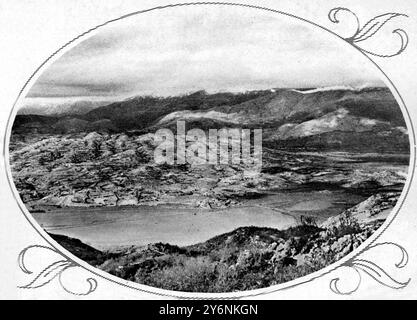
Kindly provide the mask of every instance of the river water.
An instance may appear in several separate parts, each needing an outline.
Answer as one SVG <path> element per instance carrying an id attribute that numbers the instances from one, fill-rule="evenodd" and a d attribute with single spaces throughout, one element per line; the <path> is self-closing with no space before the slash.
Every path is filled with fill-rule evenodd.
<path id="1" fill-rule="evenodd" d="M 150 243 L 161 242 L 183 246 L 205 241 L 212 237 L 235 229 L 242 226 L 250 226 L 271 227 L 279 229 L 284 229 L 297 224 L 301 215 L 313 216 L 320 222 L 331 216 L 339 214 L 344 210 L 364 200 L 366 196 L 354 194 L 342 189 L 330 190 L 312 190 L 277 192 L 271 193 L 259 199 L 246 200 L 242 206 L 219 210 L 180 208 L 176 205 L 124 207 L 68 208 L 55 209 L 45 212 L 31 214 L 46 231 L 79 239 L 85 243 L 99 249 L 113 249 L 121 246 L 138 245 L 145 245 Z"/>

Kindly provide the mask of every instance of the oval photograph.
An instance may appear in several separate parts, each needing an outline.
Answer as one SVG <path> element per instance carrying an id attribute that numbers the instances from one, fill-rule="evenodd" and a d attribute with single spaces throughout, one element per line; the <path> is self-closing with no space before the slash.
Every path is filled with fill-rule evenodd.
<path id="1" fill-rule="evenodd" d="M 281 14 L 241 7 L 209 6 L 169 7 L 130 16 L 107 24 L 90 33 L 48 63 L 19 102 L 10 137 L 9 148 L 10 171 L 21 201 L 42 229 L 62 247 L 94 267 L 126 280 L 162 289 L 190 292 L 232 292 L 263 288 L 293 280 L 324 268 L 352 252 L 382 226 L 399 199 L 407 178 L 410 150 L 406 123 L 399 105 L 384 81 L 384 75 L 370 60 L 351 45 L 332 34 L 299 19 Z"/>

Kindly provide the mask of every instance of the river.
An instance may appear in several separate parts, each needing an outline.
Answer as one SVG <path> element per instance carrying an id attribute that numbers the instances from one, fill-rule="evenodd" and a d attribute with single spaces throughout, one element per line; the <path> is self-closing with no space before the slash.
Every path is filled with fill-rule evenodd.
<path id="1" fill-rule="evenodd" d="M 313 216 L 319 222 L 329 217 L 340 213 L 344 210 L 364 200 L 365 196 L 351 193 L 342 189 L 316 190 L 318 189 L 270 193 L 262 198 L 247 200 L 240 206 L 218 210 L 187 208 L 180 208 L 176 205 L 123 207 L 67 208 L 54 209 L 51 211 L 32 213 L 34 217 L 45 230 L 51 233 L 61 234 L 78 239 L 98 249 L 113 249 L 121 246 L 138 245 L 145 245 L 150 243 L 161 242 L 183 246 L 193 244 L 207 240 L 212 237 L 235 229 L 242 226 L 257 226 L 284 229 L 297 224 L 298 218 L 302 215 Z"/>

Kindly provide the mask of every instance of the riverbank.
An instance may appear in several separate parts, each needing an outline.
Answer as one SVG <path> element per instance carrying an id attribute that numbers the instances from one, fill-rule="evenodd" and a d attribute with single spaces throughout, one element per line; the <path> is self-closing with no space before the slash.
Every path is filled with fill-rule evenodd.
<path id="1" fill-rule="evenodd" d="M 77 207 L 58 208 L 54 207 L 44 207 L 43 211 L 31 213 L 37 221 L 47 232 L 58 233 L 71 237 L 81 239 L 88 244 L 100 249 L 109 249 L 132 245 L 146 245 L 150 243 L 161 242 L 182 246 L 205 241 L 219 234 L 229 232 L 239 227 L 250 226 L 266 227 L 282 229 L 297 225 L 303 215 L 313 218 L 318 223 L 322 222 L 329 217 L 334 216 L 364 200 L 365 196 L 353 193 L 343 189 L 318 189 L 316 185 L 309 188 L 304 187 L 290 191 L 272 192 L 261 197 L 253 199 L 245 199 L 241 205 L 223 209 L 212 209 L 196 208 L 182 204 L 146 206 L 93 207 L 89 208 Z"/>
<path id="2" fill-rule="evenodd" d="M 250 226 L 240 227 L 230 232 L 221 234 L 203 242 L 187 246 L 179 246 L 166 243 L 151 243 L 145 246 L 131 246 L 114 250 L 98 250 L 79 241 L 62 235 L 50 234 L 54 239 L 72 253 L 96 267 L 124 279 L 164 289 L 184 291 L 207 292 L 223 292 L 238 291 L 261 288 L 289 281 L 321 269 L 348 254 L 357 248 L 381 226 L 395 205 L 400 195 L 398 192 L 388 192 L 374 195 L 336 216 L 331 217 L 318 225 L 313 219 L 304 219 L 293 226 L 281 229 Z"/>

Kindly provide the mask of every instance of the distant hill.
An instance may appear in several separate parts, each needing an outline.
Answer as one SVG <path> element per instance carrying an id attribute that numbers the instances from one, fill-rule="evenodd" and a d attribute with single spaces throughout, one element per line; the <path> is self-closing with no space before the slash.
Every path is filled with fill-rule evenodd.
<path id="1" fill-rule="evenodd" d="M 83 115 L 98 107 L 107 105 L 112 102 L 113 99 L 96 99 L 91 98 L 90 100 L 87 97 L 83 98 L 26 98 L 22 107 L 18 111 L 18 115 L 39 115 L 59 117 L 66 116 Z"/>
<path id="2" fill-rule="evenodd" d="M 173 112 L 186 110 L 188 112 L 206 111 L 216 107 L 234 105 L 239 104 L 246 101 L 250 101 L 264 95 L 267 95 L 271 91 L 255 91 L 241 94 L 225 93 L 208 94 L 202 90 L 191 94 L 180 96 L 163 98 L 155 97 L 138 97 L 104 106 L 91 111 L 84 115 L 82 118 L 91 121 L 95 121 L 103 119 L 109 119 L 120 131 L 146 128 L 155 124 L 156 120 Z"/>
<path id="3" fill-rule="evenodd" d="M 39 115 L 17 115 L 14 121 L 12 129 L 13 134 L 17 133 L 21 134 L 40 133 L 48 133 L 53 132 L 53 125 L 60 120 L 58 118 L 49 116 Z"/>

